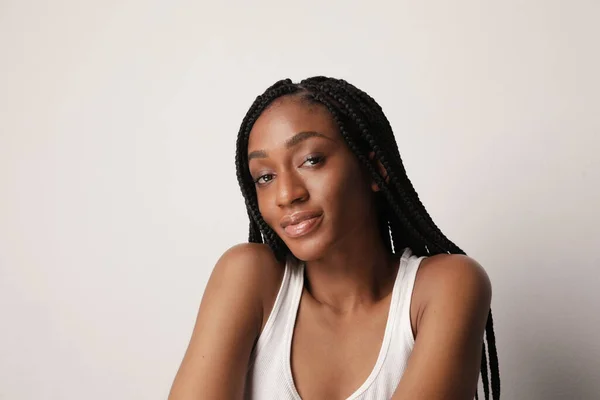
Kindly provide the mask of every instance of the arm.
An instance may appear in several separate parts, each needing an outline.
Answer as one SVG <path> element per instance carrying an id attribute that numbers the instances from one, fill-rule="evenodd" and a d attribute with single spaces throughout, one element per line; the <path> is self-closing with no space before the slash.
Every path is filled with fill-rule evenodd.
<path id="1" fill-rule="evenodd" d="M 273 281 L 264 277 L 265 266 L 275 262 L 271 252 L 265 246 L 254 244 L 242 244 L 234 247 L 226 252 L 217 263 L 206 286 L 191 339 L 188 347 L 171 389 L 169 400 L 230 399 L 242 399 L 246 374 L 251 349 L 261 329 L 263 317 L 263 302 L 266 285 Z"/>
<path id="2" fill-rule="evenodd" d="M 392 400 L 474 400 L 479 375 L 483 337 L 491 300 L 491 285 L 487 275 L 480 265 L 468 257 L 459 255 L 440 255 L 424 260 L 417 276 L 413 298 L 419 297 L 416 314 L 416 335 L 415 344 L 406 369 Z"/>

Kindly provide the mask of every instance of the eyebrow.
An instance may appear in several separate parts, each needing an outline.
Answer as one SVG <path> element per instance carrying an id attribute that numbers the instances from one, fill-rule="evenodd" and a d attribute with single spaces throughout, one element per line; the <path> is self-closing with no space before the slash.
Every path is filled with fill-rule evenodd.
<path id="1" fill-rule="evenodd" d="M 329 140 L 334 140 L 318 132 L 312 131 L 304 131 L 296 134 L 292 137 L 286 141 L 284 145 L 286 149 L 293 147 L 310 138 L 316 137 L 323 138 Z M 248 158 L 248 162 L 255 158 L 268 158 L 266 150 L 256 150 L 249 153 Z"/>

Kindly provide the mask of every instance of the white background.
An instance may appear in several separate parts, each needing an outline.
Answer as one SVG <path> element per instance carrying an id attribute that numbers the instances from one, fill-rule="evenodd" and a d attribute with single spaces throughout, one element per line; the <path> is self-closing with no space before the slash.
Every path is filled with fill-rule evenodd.
<path id="1" fill-rule="evenodd" d="M 409 174 L 429 212 L 445 233 L 486 268 L 494 285 L 493 303 L 504 399 L 600 399 L 600 155 L 600 3 L 596 0 L 420 1 L 271 1 L 237 2 L 112 0 L 91 2 L 1 0 L 0 5 L 0 399 L 165 399 L 188 341 L 206 281 L 218 256 L 231 245 L 247 240 L 247 216 L 234 173 L 234 145 L 239 124 L 254 98 L 273 82 L 286 76 L 296 80 L 315 74 L 343 77 L 379 100 L 392 123 Z"/>

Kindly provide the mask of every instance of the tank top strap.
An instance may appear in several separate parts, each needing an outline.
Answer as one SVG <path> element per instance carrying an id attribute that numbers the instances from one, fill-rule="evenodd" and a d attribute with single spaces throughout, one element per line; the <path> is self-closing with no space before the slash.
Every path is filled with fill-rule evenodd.
<path id="1" fill-rule="evenodd" d="M 397 337 L 412 349 L 415 340 L 412 328 L 411 313 L 411 307 L 414 287 L 418 270 L 422 261 L 426 256 L 416 257 L 408 247 L 403 253 L 400 265 L 402 269 L 399 274 L 396 284 L 399 286 L 396 289 L 398 296 L 395 300 L 399 303 L 395 306 L 399 309 L 397 311 L 399 317 L 397 318 L 393 328 L 401 337 Z"/>

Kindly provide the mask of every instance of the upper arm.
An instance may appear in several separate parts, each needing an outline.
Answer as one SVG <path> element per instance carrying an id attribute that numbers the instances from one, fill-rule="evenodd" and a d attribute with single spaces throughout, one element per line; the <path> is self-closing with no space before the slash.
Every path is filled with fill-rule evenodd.
<path id="1" fill-rule="evenodd" d="M 233 247 L 218 260 L 205 289 L 190 342 L 171 389 L 169 400 L 192 400 L 209 398 L 230 399 L 239 399 L 243 396 L 244 383 L 251 351 L 262 325 L 265 287 L 271 280 L 264 276 L 269 266 L 273 266 L 276 262 L 269 249 L 265 245 L 251 244 L 244 244 Z"/>
<path id="2" fill-rule="evenodd" d="M 455 255 L 445 255 L 435 259 L 425 260 L 419 271 L 413 297 L 419 296 L 423 302 L 417 321 L 415 344 L 405 372 L 393 398 L 398 400 L 402 399 L 445 400 L 472 400 L 475 395 L 481 362 L 483 338 L 491 301 L 491 285 L 488 277 L 482 267 L 473 260 L 465 256 Z"/>

